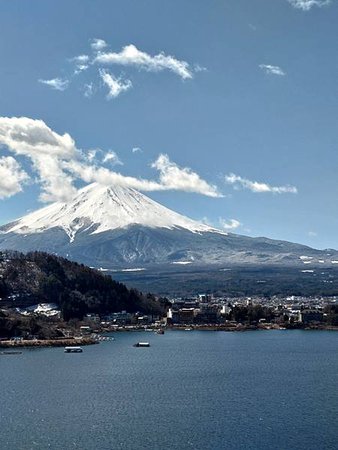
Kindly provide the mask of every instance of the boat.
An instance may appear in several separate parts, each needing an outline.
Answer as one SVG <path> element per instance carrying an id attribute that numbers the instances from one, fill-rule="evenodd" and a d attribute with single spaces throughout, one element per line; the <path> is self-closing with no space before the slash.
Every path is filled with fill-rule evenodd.
<path id="1" fill-rule="evenodd" d="M 64 350 L 65 353 L 79 353 L 83 352 L 83 349 L 81 347 L 77 346 L 67 346 L 69 347 L 65 347 Z"/>
<path id="2" fill-rule="evenodd" d="M 190 327 L 188 327 L 183 330 L 185 331 L 191 331 L 194 329 Z"/>
<path id="3" fill-rule="evenodd" d="M 134 347 L 150 347 L 150 344 L 147 342 L 139 342 L 135 344 L 134 343 Z"/>
<path id="4" fill-rule="evenodd" d="M 160 329 L 156 331 L 156 334 L 163 335 L 164 334 L 164 330 Z"/>

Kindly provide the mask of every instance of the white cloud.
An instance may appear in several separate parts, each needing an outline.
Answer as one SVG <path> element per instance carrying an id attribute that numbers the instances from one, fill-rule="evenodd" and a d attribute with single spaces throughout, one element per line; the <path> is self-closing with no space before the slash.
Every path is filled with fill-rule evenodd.
<path id="1" fill-rule="evenodd" d="M 76 57 L 71 58 L 71 62 L 72 61 L 78 64 L 87 64 L 89 61 L 89 55 L 81 54 L 83 55 L 74 56 Z"/>
<path id="2" fill-rule="evenodd" d="M 132 88 L 132 82 L 128 79 L 123 81 L 121 78 L 117 78 L 112 75 L 105 70 L 103 69 L 99 69 L 99 73 L 101 78 L 106 86 L 108 87 L 109 91 L 108 96 L 107 94 L 107 99 L 115 98 L 119 96 L 121 93 L 126 91 Z"/>
<path id="3" fill-rule="evenodd" d="M 286 74 L 279 66 L 269 65 L 264 64 L 260 64 L 259 67 L 260 68 L 265 71 L 266 74 L 270 75 L 285 76 Z"/>
<path id="4" fill-rule="evenodd" d="M 91 82 L 89 83 L 84 85 L 84 95 L 86 98 L 90 98 L 94 94 L 95 88 L 93 83 Z"/>
<path id="5" fill-rule="evenodd" d="M 331 2 L 331 0 L 288 0 L 289 3 L 294 7 L 298 9 L 300 9 L 304 11 L 308 11 L 314 6 L 321 7 L 329 5 Z"/>
<path id="6" fill-rule="evenodd" d="M 17 118 L 0 117 L 0 144 L 7 146 L 9 150 L 17 155 L 26 156 L 32 161 L 33 168 L 39 175 L 39 179 L 44 191 L 41 195 L 42 201 L 49 201 L 67 198 L 75 193 L 75 189 L 72 185 L 72 178 L 63 171 L 61 165 L 61 160 L 76 158 L 77 150 L 74 142 L 69 134 L 60 135 L 51 130 L 43 121 L 30 119 L 25 117 Z"/>
<path id="7" fill-rule="evenodd" d="M 123 175 L 117 172 L 112 171 L 107 168 L 98 166 L 85 164 L 80 161 L 73 160 L 64 162 L 64 168 L 73 173 L 73 175 L 87 183 L 97 182 L 99 184 L 108 186 L 115 185 L 137 189 L 143 191 L 155 191 L 166 190 L 166 188 L 156 181 L 148 180 Z"/>
<path id="8" fill-rule="evenodd" d="M 276 194 L 291 193 L 297 193 L 297 188 L 293 186 L 272 186 L 266 183 L 259 182 L 246 179 L 232 173 L 224 177 L 226 182 L 227 183 L 233 185 L 235 189 L 243 188 L 251 191 L 255 193 L 272 193 Z"/>
<path id="9" fill-rule="evenodd" d="M 194 67 L 193 65 L 194 72 L 198 73 L 199 72 L 204 72 L 208 71 L 207 68 L 204 67 L 198 64 L 194 64 Z"/>
<path id="10" fill-rule="evenodd" d="M 69 80 L 65 79 L 58 78 L 54 78 L 54 79 L 47 80 L 41 79 L 38 80 L 39 82 L 48 86 L 56 90 L 62 91 L 66 90 L 69 84 Z"/>
<path id="11" fill-rule="evenodd" d="M 87 153 L 86 158 L 90 163 L 94 161 L 96 157 L 97 153 L 100 150 L 96 149 L 90 149 Z"/>
<path id="12" fill-rule="evenodd" d="M 92 165 L 85 164 L 79 161 L 74 160 L 65 162 L 64 167 L 74 175 L 87 183 L 96 182 L 102 185 L 118 185 L 132 188 L 144 191 L 160 191 L 175 190 L 198 193 L 210 197 L 219 197 L 223 196 L 218 191 L 216 187 L 209 184 L 203 180 L 198 175 L 187 168 L 181 169 L 174 163 L 169 161 L 168 155 L 160 155 L 152 166 L 160 171 L 159 181 L 153 180 L 149 180 L 127 176 L 112 171 L 104 167 L 99 167 Z"/>
<path id="13" fill-rule="evenodd" d="M 111 165 L 123 165 L 123 163 L 119 158 L 116 152 L 112 151 L 108 151 L 104 156 L 102 160 L 103 163 L 108 163 Z"/>
<path id="14" fill-rule="evenodd" d="M 102 50 L 107 47 L 107 43 L 102 39 L 94 38 L 96 39 L 92 39 L 91 44 L 90 44 L 92 49 L 95 51 L 99 51 Z"/>
<path id="15" fill-rule="evenodd" d="M 77 75 L 86 70 L 89 68 L 89 65 L 83 64 L 79 64 L 78 66 L 77 64 L 75 71 L 74 70 L 74 75 Z"/>
<path id="16" fill-rule="evenodd" d="M 0 199 L 12 196 L 22 191 L 22 184 L 29 178 L 27 173 L 21 169 L 19 164 L 13 157 L 9 156 L 5 157 L 0 157 Z"/>
<path id="17" fill-rule="evenodd" d="M 144 151 L 139 147 L 133 147 L 132 149 L 132 153 L 141 153 Z"/>
<path id="18" fill-rule="evenodd" d="M 218 191 L 217 187 L 208 183 L 199 176 L 199 175 L 188 168 L 181 168 L 175 163 L 170 161 L 169 156 L 162 153 L 152 165 L 152 167 L 160 171 L 160 180 L 161 184 L 169 189 L 176 190 L 182 190 L 188 192 L 193 192 L 198 193 L 212 197 L 222 197 L 222 194 Z"/>
<path id="19" fill-rule="evenodd" d="M 220 226 L 226 231 L 229 231 L 234 230 L 238 228 L 242 225 L 238 220 L 234 219 L 227 220 L 220 218 L 219 221 Z"/>
<path id="20" fill-rule="evenodd" d="M 316 233 L 318 232 L 310 231 L 308 233 L 309 238 L 310 237 L 317 237 L 318 234 Z"/>
<path id="21" fill-rule="evenodd" d="M 107 65 L 118 65 L 130 68 L 135 67 L 150 72 L 157 72 L 168 70 L 174 73 L 183 79 L 192 79 L 195 73 L 206 71 L 207 69 L 198 64 L 190 64 L 184 60 L 180 60 L 171 55 L 167 55 L 163 52 L 153 55 L 147 53 L 138 49 L 135 45 L 131 44 L 124 46 L 120 52 L 112 52 L 107 49 L 108 45 L 103 39 L 94 39 L 90 41 L 91 50 L 86 54 L 80 54 L 67 60 L 71 65 L 72 72 L 67 78 L 39 79 L 38 82 L 48 86 L 53 89 L 60 91 L 65 91 L 69 86 L 71 82 L 73 83 L 82 72 L 87 71 L 88 77 L 87 84 L 82 84 L 80 89 L 85 97 L 89 98 L 104 85 L 108 87 L 109 91 L 107 98 L 112 99 L 117 97 L 123 92 L 130 90 L 133 87 L 132 80 L 116 76 L 106 70 Z M 94 68 L 98 67 L 99 73 L 103 83 L 95 87 L 93 75 Z"/>
<path id="22" fill-rule="evenodd" d="M 126 66 L 134 66 L 138 68 L 153 72 L 158 72 L 166 69 L 171 71 L 178 75 L 183 79 L 189 79 L 193 77 L 193 72 L 189 65 L 186 61 L 179 60 L 172 56 L 167 56 L 162 52 L 154 56 L 152 56 L 145 52 L 141 51 L 134 45 L 131 44 L 124 47 L 119 53 L 111 52 L 106 53 L 102 52 L 98 53 L 94 61 L 95 62 L 101 64 L 114 64 Z"/>
<path id="23" fill-rule="evenodd" d="M 31 170 L 38 175 L 38 181 L 42 188 L 40 199 L 45 202 L 56 201 L 65 201 L 75 195 L 76 190 L 73 184 L 77 179 L 89 183 L 94 181 L 104 185 L 120 185 L 146 191 L 180 190 L 187 192 L 193 192 L 212 197 L 220 197 L 221 195 L 215 186 L 211 185 L 190 169 L 186 168 L 180 168 L 174 163 L 170 161 L 167 155 L 160 155 L 152 166 L 160 171 L 159 180 L 149 180 L 126 176 L 99 165 L 103 160 L 117 163 L 118 159 L 117 155 L 110 151 L 102 158 L 97 157 L 103 153 L 101 149 L 92 149 L 85 153 L 76 148 L 74 141 L 68 133 L 60 135 L 52 130 L 42 121 L 24 117 L 18 118 L 0 117 L 0 144 L 5 146 L 16 155 L 27 157 L 31 162 Z M 24 181 L 26 175 L 22 172 L 18 177 L 18 181 Z"/>

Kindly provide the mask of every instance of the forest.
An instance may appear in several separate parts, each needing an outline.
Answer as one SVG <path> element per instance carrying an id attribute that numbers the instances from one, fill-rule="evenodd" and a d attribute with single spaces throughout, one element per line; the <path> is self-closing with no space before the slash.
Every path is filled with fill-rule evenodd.
<path id="1" fill-rule="evenodd" d="M 123 310 L 130 312 L 139 312 L 151 314 L 162 314 L 165 309 L 165 302 L 159 301 L 151 294 L 145 294 L 135 289 L 129 289 L 123 284 L 112 279 L 109 275 L 105 275 L 96 270 L 54 255 L 36 251 L 25 254 L 17 252 L 0 252 L 0 296 L 2 306 L 11 307 L 25 307 L 40 303 L 54 303 L 60 306 L 63 320 L 82 319 L 87 313 L 94 313 L 102 315 Z"/>

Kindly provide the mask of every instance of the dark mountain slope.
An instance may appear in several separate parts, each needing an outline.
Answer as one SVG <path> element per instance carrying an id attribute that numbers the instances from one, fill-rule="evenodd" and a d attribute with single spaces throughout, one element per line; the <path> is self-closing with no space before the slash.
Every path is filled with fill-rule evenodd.
<path id="1" fill-rule="evenodd" d="M 161 304 L 151 295 L 145 296 L 133 289 L 128 289 L 121 283 L 114 281 L 113 279 L 83 265 L 75 263 L 63 258 L 40 252 L 33 252 L 26 255 L 16 252 L 5 252 L 0 254 L 0 294 L 2 305 L 22 307 L 44 302 L 55 303 L 60 306 L 63 316 L 66 320 L 70 318 L 81 318 L 87 313 L 95 313 L 104 314 L 124 310 L 131 312 L 162 312 Z"/>

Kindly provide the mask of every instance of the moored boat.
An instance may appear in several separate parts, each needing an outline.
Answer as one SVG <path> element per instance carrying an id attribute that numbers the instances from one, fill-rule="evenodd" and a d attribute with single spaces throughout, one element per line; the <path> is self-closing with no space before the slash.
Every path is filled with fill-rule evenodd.
<path id="1" fill-rule="evenodd" d="M 83 349 L 79 346 L 68 346 L 64 348 L 64 352 L 67 353 L 79 353 L 83 352 Z"/>
<path id="2" fill-rule="evenodd" d="M 147 342 L 139 342 L 135 344 L 134 343 L 134 347 L 150 347 L 150 344 Z"/>

